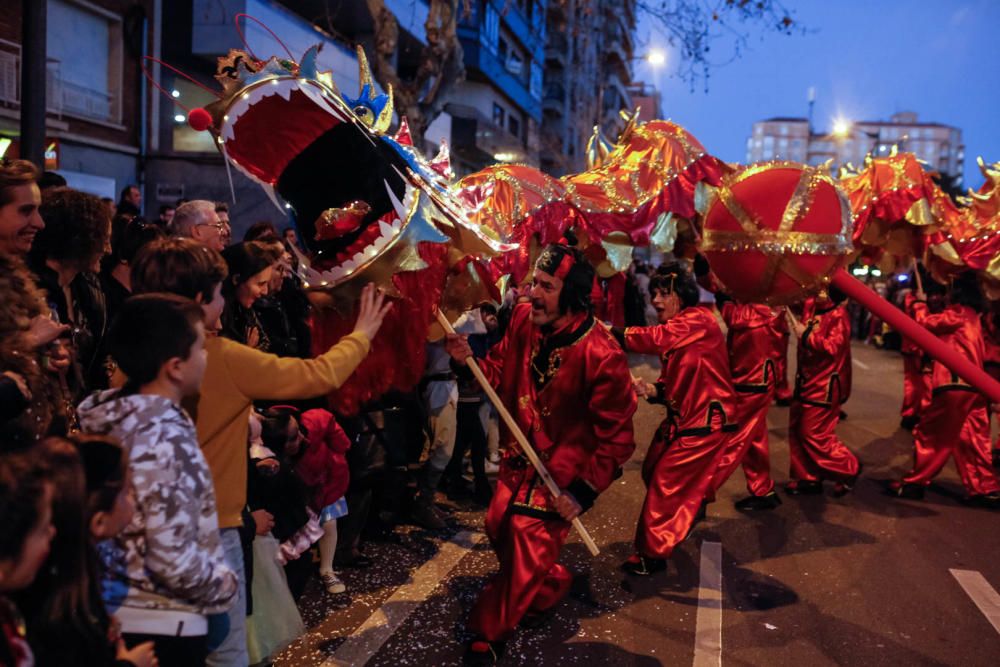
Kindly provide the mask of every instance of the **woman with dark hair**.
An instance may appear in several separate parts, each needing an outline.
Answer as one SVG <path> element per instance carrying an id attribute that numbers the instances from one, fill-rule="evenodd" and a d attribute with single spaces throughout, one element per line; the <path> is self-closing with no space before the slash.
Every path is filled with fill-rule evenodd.
<path id="1" fill-rule="evenodd" d="M 107 324 L 106 303 L 98 275 L 101 260 L 110 250 L 111 220 L 107 210 L 97 197 L 67 188 L 55 188 L 46 191 L 39 211 L 46 223 L 34 240 L 29 261 L 53 313 L 59 321 L 72 326 L 72 340 L 81 375 L 76 379 L 84 391 L 106 387 L 108 380 L 104 364 L 103 343 Z"/>
<path id="2" fill-rule="evenodd" d="M 124 647 L 101 597 L 101 565 L 95 546 L 97 542 L 117 535 L 130 521 L 134 512 L 134 503 L 129 487 L 127 453 L 117 441 L 106 436 L 77 436 L 70 438 L 51 438 L 42 443 L 39 452 L 53 482 L 52 519 L 55 533 L 46 565 L 29 588 L 21 592 L 19 606 L 27 619 L 28 639 L 39 665 L 79 665 L 83 667 L 104 667 L 132 665 L 154 665 L 156 660 L 150 643 L 129 650 Z"/>
<path id="3" fill-rule="evenodd" d="M 139 217 L 116 216 L 112 221 L 111 252 L 102 264 L 100 279 L 106 302 L 107 322 L 112 322 L 122 303 L 131 296 L 130 264 L 137 252 L 147 243 L 166 234 L 162 228 Z"/>
<path id="4" fill-rule="evenodd" d="M 250 226 L 245 233 L 243 240 L 245 242 L 262 240 L 263 241 L 280 241 L 277 231 L 273 223 L 266 221 L 259 221 Z"/>
<path id="5" fill-rule="evenodd" d="M 651 299 L 659 324 L 647 327 L 632 327 L 615 331 L 626 351 L 659 356 L 662 365 L 659 380 L 654 384 L 635 378 L 634 386 L 638 395 L 650 402 L 665 405 L 667 414 L 654 436 L 643 465 L 643 477 L 647 490 L 636 533 L 636 553 L 622 565 L 626 572 L 644 576 L 666 569 L 666 560 L 675 548 L 687 535 L 695 521 L 704 515 L 704 502 L 721 456 L 735 427 L 735 397 L 731 379 L 725 338 L 712 310 L 699 304 L 699 290 L 694 278 L 681 262 L 674 262 L 660 266 L 650 280 Z"/>
<path id="6" fill-rule="evenodd" d="M 222 327 L 220 334 L 225 337 L 263 351 L 270 351 L 271 344 L 253 308 L 254 303 L 269 292 L 274 263 L 278 260 L 276 253 L 259 242 L 242 242 L 228 247 L 221 253 L 228 266 L 228 276 L 223 284 L 222 293 L 225 303 L 221 319 Z"/>
<path id="7" fill-rule="evenodd" d="M 967 494 L 966 503 L 1000 509 L 1000 483 L 991 465 L 989 413 L 986 397 L 960 379 L 941 363 L 934 360 L 931 377 L 931 399 L 921 413 L 914 431 L 914 467 L 900 480 L 889 483 L 888 490 L 891 495 L 904 498 L 921 499 L 927 487 L 952 455 Z M 941 313 L 931 314 L 926 303 L 927 295 L 922 292 L 907 297 L 907 305 L 917 322 L 944 341 L 949 347 L 975 365 L 982 367 L 985 356 L 985 345 L 978 311 L 982 306 L 982 296 L 975 276 L 969 271 L 956 279 L 948 295 L 948 305 Z"/>
<path id="8" fill-rule="evenodd" d="M 311 332 L 309 320 L 311 315 L 311 304 L 297 277 L 291 271 L 293 258 L 286 248 L 277 237 L 265 236 L 258 240 L 269 248 L 277 258 L 273 266 L 272 277 L 267 294 L 259 299 L 252 308 L 258 317 L 265 335 L 270 341 L 270 351 L 278 356 L 307 358 L 311 357 Z"/>

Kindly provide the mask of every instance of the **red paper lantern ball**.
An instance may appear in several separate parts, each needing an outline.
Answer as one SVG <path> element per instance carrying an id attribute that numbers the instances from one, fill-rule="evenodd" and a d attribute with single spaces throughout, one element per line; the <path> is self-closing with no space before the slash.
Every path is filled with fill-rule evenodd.
<path id="1" fill-rule="evenodd" d="M 701 250 L 718 278 L 737 301 L 778 305 L 794 303 L 822 289 L 836 270 L 842 267 L 851 251 L 852 218 L 848 200 L 824 167 L 811 167 L 795 163 L 763 163 L 749 166 L 723 178 L 721 185 L 713 190 L 705 209 Z"/>
<path id="2" fill-rule="evenodd" d="M 194 108 L 189 111 L 188 116 L 188 123 L 194 130 L 199 132 L 207 130 L 212 125 L 213 121 L 211 115 L 203 108 Z"/>

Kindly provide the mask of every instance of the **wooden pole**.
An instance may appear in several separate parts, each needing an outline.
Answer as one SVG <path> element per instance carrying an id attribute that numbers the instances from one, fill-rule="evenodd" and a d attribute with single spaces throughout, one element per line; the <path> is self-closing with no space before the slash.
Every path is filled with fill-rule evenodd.
<path id="1" fill-rule="evenodd" d="M 923 293 L 923 289 L 922 280 L 919 269 L 918 263 L 916 257 L 913 257 L 912 264 L 912 268 L 914 275 L 915 285 L 916 283 L 916 289 L 918 293 Z"/>
<path id="2" fill-rule="evenodd" d="M 467 365 L 517 441 L 519 446 L 528 458 L 554 499 L 563 493 L 556 484 L 533 448 L 485 376 L 473 357 L 469 356 L 466 360 Z M 578 517 L 573 519 L 572 526 L 578 533 L 589 551 L 594 557 L 600 553 L 596 544 Z M 436 316 L 439 323 L 447 334 L 456 334 L 448 319 L 438 310 Z"/>

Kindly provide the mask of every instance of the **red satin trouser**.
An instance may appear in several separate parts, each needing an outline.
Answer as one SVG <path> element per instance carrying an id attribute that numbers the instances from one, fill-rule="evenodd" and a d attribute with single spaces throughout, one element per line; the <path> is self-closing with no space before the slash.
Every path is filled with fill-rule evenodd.
<path id="1" fill-rule="evenodd" d="M 700 506 L 705 497 L 731 434 L 718 429 L 705 436 L 683 436 L 668 440 L 665 421 L 657 431 L 645 459 L 642 472 L 647 491 L 638 522 L 635 544 L 639 555 L 654 558 L 668 558 L 675 546 L 687 536 Z"/>
<path id="2" fill-rule="evenodd" d="M 738 430 L 729 436 L 729 442 L 721 459 L 712 480 L 707 497 L 710 501 L 715 499 L 715 494 L 734 472 L 738 465 L 742 463 L 748 490 L 753 496 L 763 496 L 773 491 L 774 483 L 770 476 L 769 453 L 769 439 L 767 421 L 767 414 L 774 397 L 773 385 L 768 384 L 768 390 L 760 393 L 736 392 L 737 406 L 736 419 L 739 425 Z"/>
<path id="3" fill-rule="evenodd" d="M 789 427 L 790 478 L 794 480 L 815 481 L 826 479 L 836 481 L 848 481 L 858 473 L 859 463 L 857 458 L 835 434 L 840 414 L 840 403 L 836 402 L 831 406 L 822 407 L 805 404 L 799 400 L 793 400 L 790 410 Z"/>
<path id="4" fill-rule="evenodd" d="M 963 484 L 970 495 L 988 494 L 1000 491 L 1000 485 L 993 470 L 991 463 L 989 418 L 986 399 L 980 394 L 969 391 L 944 391 L 934 396 L 922 413 L 920 421 L 914 431 L 914 468 L 903 478 L 903 482 L 927 485 L 941 470 L 950 456 L 954 456 L 956 466 Z"/>
<path id="5" fill-rule="evenodd" d="M 535 498 L 548 497 L 548 493 L 536 478 L 532 468 L 517 471 L 503 470 L 486 516 L 485 529 L 499 560 L 499 572 L 489 581 L 470 613 L 467 627 L 475 635 L 490 641 L 502 641 L 509 637 L 527 612 L 542 612 L 557 604 L 568 591 L 572 580 L 571 572 L 556 562 L 571 525 L 560 519 L 544 519 L 513 512 L 512 500 L 524 501 L 533 478 L 538 485 L 531 492 Z"/>
<path id="6" fill-rule="evenodd" d="M 901 417 L 917 417 L 930 399 L 930 374 L 923 372 L 922 356 L 906 354 L 904 358 L 904 389 Z"/>

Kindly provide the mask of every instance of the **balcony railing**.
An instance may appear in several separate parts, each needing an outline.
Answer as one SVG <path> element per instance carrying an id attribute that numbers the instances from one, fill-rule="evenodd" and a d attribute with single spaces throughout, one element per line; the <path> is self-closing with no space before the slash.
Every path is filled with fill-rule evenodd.
<path id="1" fill-rule="evenodd" d="M 62 79 L 60 61 L 48 58 L 46 77 L 46 111 L 58 115 L 70 115 L 85 119 L 107 122 L 118 122 L 120 118 L 120 102 L 117 96 Z M 20 108 L 21 102 L 20 74 L 21 68 L 21 52 L 20 45 L 0 39 L 0 104 L 14 108 Z"/>

